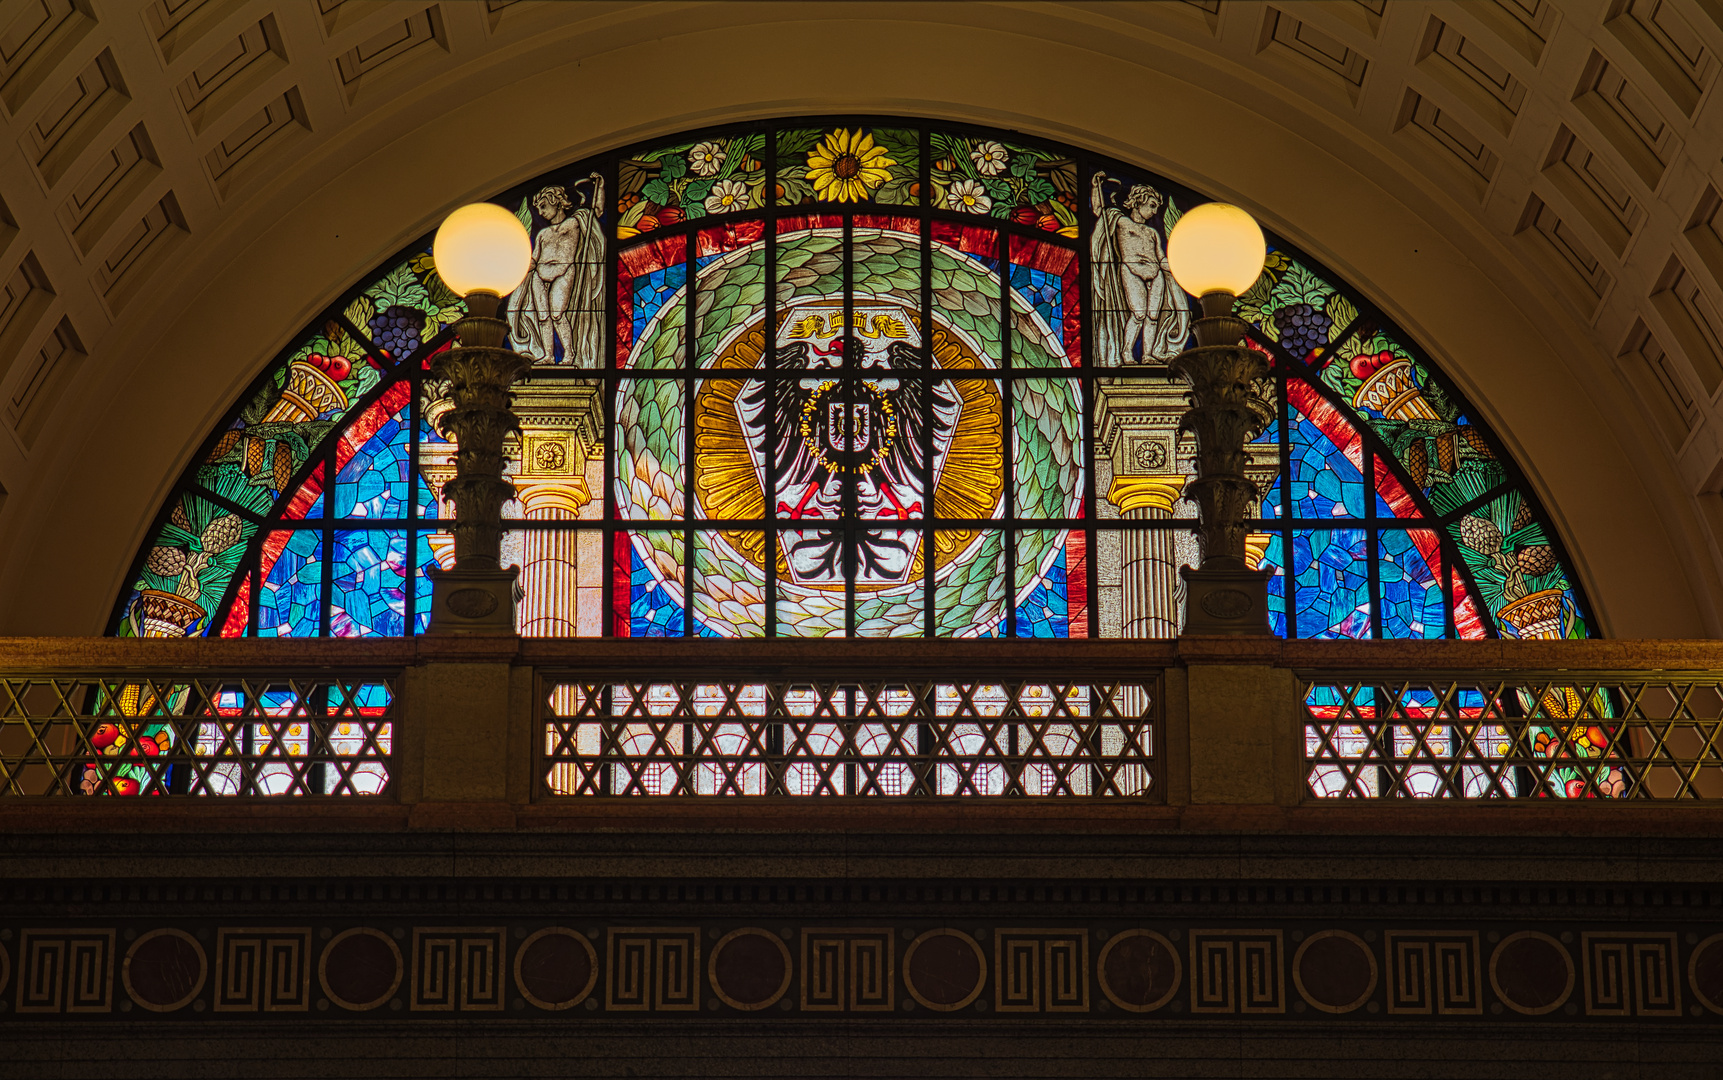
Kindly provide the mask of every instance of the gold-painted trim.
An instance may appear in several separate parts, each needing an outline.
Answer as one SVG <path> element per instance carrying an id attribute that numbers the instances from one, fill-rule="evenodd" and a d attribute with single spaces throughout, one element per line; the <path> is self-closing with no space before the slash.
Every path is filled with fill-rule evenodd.
<path id="1" fill-rule="evenodd" d="M 1292 962 L 1292 980 L 1299 994 L 1309 1005 L 1321 1011 L 1332 1014 L 1343 1014 L 1351 1012 L 1363 1006 L 1375 992 L 1379 982 L 1380 969 L 1374 952 L 1366 942 L 1355 934 L 1343 930 L 1331 929 L 1312 934 L 1301 943 L 1295 952 Z M 1317 1001 L 1305 987 L 1301 970 L 1302 960 L 1308 948 L 1316 942 L 1328 938 L 1342 938 L 1351 942 L 1361 950 L 1369 961 L 1370 977 L 1366 988 L 1354 1001 L 1336 1006 Z"/>
<path id="2" fill-rule="evenodd" d="M 986 985 L 988 973 L 985 953 L 975 939 L 965 932 L 952 928 L 939 928 L 923 933 L 914 939 L 905 951 L 902 963 L 905 986 L 912 999 L 922 1006 L 938 1012 L 955 1012 L 968 1006 L 979 997 Z M 925 998 L 915 985 L 910 973 L 912 957 L 921 945 L 932 938 L 945 936 L 956 937 L 971 949 L 977 960 L 978 976 L 976 983 L 968 995 L 956 1002 L 947 1004 L 936 1003 Z"/>
<path id="3" fill-rule="evenodd" d="M 566 927 L 555 926 L 542 929 L 528 936 L 517 949 L 513 967 L 515 982 L 523 998 L 535 1006 L 550 1011 L 559 1011 L 568 1009 L 584 1001 L 596 986 L 600 966 L 595 949 L 585 935 Z M 542 1000 L 527 989 L 521 970 L 522 964 L 531 946 L 540 939 L 550 935 L 565 936 L 576 941 L 585 949 L 589 963 L 589 977 L 584 986 L 568 999 L 558 1002 Z"/>
<path id="4" fill-rule="evenodd" d="M 1181 474 L 1153 474 L 1149 475 L 1115 476 L 1106 497 L 1122 514 L 1146 508 L 1160 511 L 1170 515 L 1174 505 L 1181 496 L 1188 477 Z"/>
<path id="5" fill-rule="evenodd" d="M 1121 932 L 1110 938 L 1100 951 L 1096 960 L 1097 981 L 1102 992 L 1113 1005 L 1130 1012 L 1147 1013 L 1165 1007 L 1177 993 L 1182 983 L 1183 964 L 1180 952 L 1166 937 L 1154 931 L 1140 928 L 1133 928 Z M 1106 974 L 1106 963 L 1114 947 L 1128 938 L 1146 937 L 1158 943 L 1172 957 L 1172 979 L 1168 990 L 1159 998 L 1146 1004 L 1134 1004 L 1121 999 L 1109 984 Z"/>
<path id="6" fill-rule="evenodd" d="M 794 972 L 794 963 L 789 948 L 778 935 L 757 927 L 747 927 L 728 932 L 712 948 L 708 962 L 708 982 L 713 992 L 724 1004 L 741 1011 L 756 1011 L 770 1007 L 783 998 L 791 983 Z M 726 992 L 719 981 L 717 973 L 717 962 L 722 951 L 730 942 L 741 936 L 758 936 L 766 939 L 776 946 L 782 957 L 784 965 L 784 975 L 776 990 L 758 1002 L 742 1002 Z"/>
<path id="7" fill-rule="evenodd" d="M 147 932 L 136 939 L 128 949 L 121 968 L 122 985 L 131 1000 L 145 1010 L 160 1013 L 173 1012 L 191 1003 L 203 989 L 208 975 L 209 964 L 206 952 L 201 944 L 191 935 L 179 929 L 164 928 Z M 161 936 L 176 937 L 190 944 L 198 957 L 199 969 L 192 988 L 178 1000 L 165 1004 L 153 1003 L 144 999 L 133 986 L 130 970 L 137 950 L 147 942 Z M 4 987 L 5 979 L 0 976 L 0 988 Z M 5 970 L 0 965 L 0 973 Z"/>
<path id="8" fill-rule="evenodd" d="M 323 949 L 318 962 L 318 978 L 325 994 L 332 1002 L 344 1009 L 352 1011 L 367 1011 L 377 1008 L 392 998 L 399 989 L 405 972 L 405 963 L 400 949 L 387 933 L 369 927 L 359 927 L 346 930 L 333 937 Z M 330 989 L 326 973 L 327 960 L 334 947 L 348 938 L 357 935 L 370 936 L 382 941 L 388 946 L 395 959 L 396 971 L 390 986 L 382 995 L 368 1002 L 349 1002 Z"/>

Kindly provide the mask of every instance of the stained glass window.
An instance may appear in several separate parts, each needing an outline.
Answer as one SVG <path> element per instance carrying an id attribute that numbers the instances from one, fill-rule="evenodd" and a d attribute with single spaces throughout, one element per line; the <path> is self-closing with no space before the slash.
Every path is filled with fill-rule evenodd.
<path id="1" fill-rule="evenodd" d="M 534 267 L 505 307 L 513 347 L 535 363 L 518 392 L 503 558 L 520 567 L 519 629 L 534 636 L 1166 637 L 1181 624 L 1179 565 L 1196 562 L 1190 438 L 1177 430 L 1186 395 L 1165 364 L 1189 342 L 1194 307 L 1166 270 L 1166 232 L 1204 196 L 1119 162 L 1013 134 L 906 120 L 799 120 L 712 130 L 580 161 L 497 196 L 533 235 Z M 1368 638 L 1585 637 L 1592 632 L 1578 587 L 1545 516 L 1498 442 L 1411 340 L 1360 293 L 1272 235 L 1269 268 L 1238 304 L 1273 372 L 1259 387 L 1276 419 L 1251 446 L 1250 473 L 1261 489 L 1248 546 L 1253 564 L 1271 569 L 1271 625 L 1281 636 Z M 113 633 L 143 636 L 395 636 L 423 632 L 429 616 L 428 568 L 453 562 L 444 486 L 455 470 L 428 358 L 447 345 L 464 306 L 437 278 L 426 236 L 353 288 L 272 363 L 205 447 L 164 508 L 114 614 Z"/>

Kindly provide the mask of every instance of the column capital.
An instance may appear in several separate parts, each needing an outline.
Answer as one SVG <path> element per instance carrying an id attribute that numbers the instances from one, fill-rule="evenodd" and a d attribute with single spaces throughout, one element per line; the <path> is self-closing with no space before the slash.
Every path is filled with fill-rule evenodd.
<path id="1" fill-rule="evenodd" d="M 520 501 L 526 516 L 533 518 L 577 518 L 582 507 L 592 501 L 592 495 L 584 478 L 575 475 L 535 480 L 515 477 L 516 496 Z"/>
<path id="2" fill-rule="evenodd" d="M 1106 497 L 1122 514 L 1141 509 L 1157 510 L 1170 516 L 1174 504 L 1181 496 L 1187 477 L 1181 474 L 1157 474 L 1149 475 L 1115 476 Z"/>

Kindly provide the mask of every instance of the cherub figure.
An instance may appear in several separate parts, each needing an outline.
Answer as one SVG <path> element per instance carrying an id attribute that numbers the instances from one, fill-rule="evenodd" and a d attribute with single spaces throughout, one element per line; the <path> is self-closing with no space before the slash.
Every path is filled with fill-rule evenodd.
<path id="1" fill-rule="evenodd" d="M 1092 286 L 1096 333 L 1095 359 L 1099 366 L 1168 362 L 1180 352 L 1190 333 L 1190 312 L 1183 294 L 1172 278 L 1158 229 L 1151 223 L 1161 210 L 1164 196 L 1150 185 L 1134 184 L 1117 207 L 1118 193 L 1107 191 L 1108 175 L 1097 171 L 1092 180 L 1091 204 L 1097 219 L 1092 236 Z"/>
<path id="2" fill-rule="evenodd" d="M 597 368 L 601 363 L 604 328 L 603 282 L 604 278 L 603 179 L 596 171 L 574 187 L 590 186 L 586 205 L 577 205 L 562 185 L 547 186 L 533 197 L 532 206 L 548 222 L 535 237 L 531 267 L 525 279 L 510 297 L 509 312 L 515 350 L 541 364 L 554 361 L 556 339 L 563 343 L 562 363 L 583 368 Z"/>

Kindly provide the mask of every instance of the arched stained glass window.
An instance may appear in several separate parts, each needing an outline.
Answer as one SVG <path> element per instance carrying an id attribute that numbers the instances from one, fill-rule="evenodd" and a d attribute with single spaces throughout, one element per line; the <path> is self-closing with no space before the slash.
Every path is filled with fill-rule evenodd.
<path id="1" fill-rule="evenodd" d="M 534 235 L 534 269 L 506 305 L 513 346 L 536 361 L 518 396 L 504 560 L 521 566 L 520 630 L 527 635 L 682 636 L 1167 637 L 1181 624 L 1178 566 L 1198 561 L 1185 488 L 1193 446 L 1177 429 L 1185 392 L 1164 366 L 1188 341 L 1194 308 L 1165 270 L 1164 235 L 1203 196 L 1119 162 L 1013 134 L 902 120 L 803 120 L 720 129 L 581 161 L 497 196 Z M 1541 510 L 1496 441 L 1408 338 L 1357 292 L 1272 235 L 1269 269 L 1239 303 L 1256 345 L 1271 357 L 1275 421 L 1252 446 L 1251 471 L 1262 492 L 1248 547 L 1256 565 L 1271 567 L 1271 623 L 1282 636 L 1370 638 L 1584 637 L 1592 632 L 1573 576 Z M 188 470 L 142 550 L 111 627 L 120 636 L 394 636 L 422 632 L 429 617 L 428 567 L 453 561 L 442 488 L 454 471 L 428 358 L 447 345 L 463 304 L 435 276 L 427 236 L 344 297 L 272 364 Z"/>

